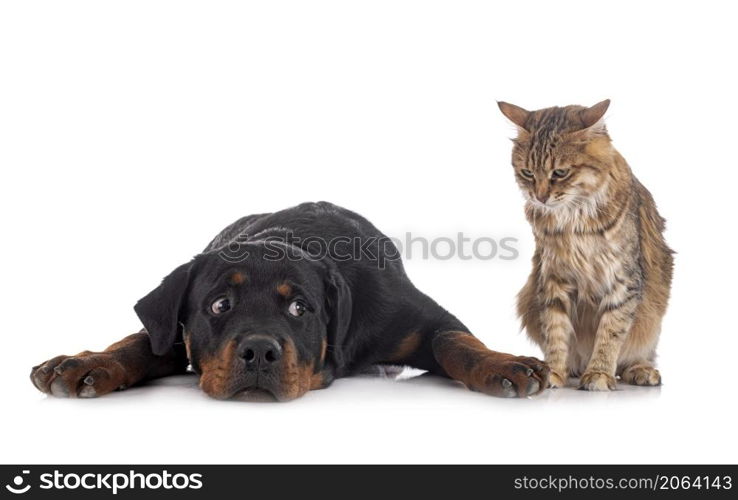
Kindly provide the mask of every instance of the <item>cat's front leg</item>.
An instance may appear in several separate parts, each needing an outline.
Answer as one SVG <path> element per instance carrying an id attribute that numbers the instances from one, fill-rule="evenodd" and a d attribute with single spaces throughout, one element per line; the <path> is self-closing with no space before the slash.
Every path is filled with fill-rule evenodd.
<path id="1" fill-rule="evenodd" d="M 571 288 L 566 282 L 554 276 L 549 276 L 544 279 L 544 285 L 540 295 L 542 299 L 541 318 L 541 326 L 543 342 L 544 359 L 551 369 L 549 380 L 549 387 L 554 388 L 565 386 L 568 378 L 569 368 L 569 347 L 574 335 L 574 329 L 570 317 L 570 313 L 572 305 L 570 296 Z"/>
<path id="2" fill-rule="evenodd" d="M 622 347 L 632 327 L 639 300 L 639 293 L 612 292 L 602 302 L 600 308 L 603 310 L 595 336 L 593 351 L 587 367 L 580 380 L 580 389 L 592 391 L 604 391 L 615 390 L 617 383 L 615 378 L 618 359 Z"/>

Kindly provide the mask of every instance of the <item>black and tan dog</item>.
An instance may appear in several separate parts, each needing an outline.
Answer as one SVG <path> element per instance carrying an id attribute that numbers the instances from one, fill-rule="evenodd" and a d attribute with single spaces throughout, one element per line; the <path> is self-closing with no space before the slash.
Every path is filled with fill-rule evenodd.
<path id="1" fill-rule="evenodd" d="M 208 395 L 220 399 L 295 399 L 310 390 L 326 387 L 336 378 L 361 372 L 373 365 L 408 365 L 461 381 L 471 389 L 495 396 L 522 397 L 540 392 L 547 386 L 549 369 L 536 358 L 507 355 L 489 350 L 457 319 L 413 286 L 404 271 L 395 246 L 366 219 L 348 210 L 324 202 L 304 204 L 275 213 L 248 216 L 225 228 L 200 255 L 167 275 L 161 285 L 138 302 L 135 309 L 145 328 L 100 352 L 85 351 L 74 356 L 58 356 L 32 369 L 31 380 L 41 392 L 61 397 L 95 397 L 148 380 L 185 372 L 189 363 L 200 376 L 200 386 Z"/>

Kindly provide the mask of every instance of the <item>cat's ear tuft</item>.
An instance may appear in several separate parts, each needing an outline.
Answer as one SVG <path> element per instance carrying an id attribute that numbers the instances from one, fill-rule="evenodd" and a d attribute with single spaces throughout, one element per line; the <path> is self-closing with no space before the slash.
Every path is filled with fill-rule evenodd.
<path id="1" fill-rule="evenodd" d="M 518 106 L 502 101 L 498 101 L 498 105 L 501 111 L 509 120 L 522 129 L 528 131 L 525 125 L 530 115 L 530 112 Z"/>
<path id="2" fill-rule="evenodd" d="M 581 110 L 579 114 L 584 129 L 589 128 L 600 122 L 607 110 L 610 104 L 610 99 L 606 99 L 588 108 Z"/>

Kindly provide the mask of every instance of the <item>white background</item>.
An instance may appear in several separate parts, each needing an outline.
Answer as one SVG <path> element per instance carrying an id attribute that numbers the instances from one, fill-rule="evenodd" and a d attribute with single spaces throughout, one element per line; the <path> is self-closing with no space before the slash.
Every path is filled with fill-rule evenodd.
<path id="1" fill-rule="evenodd" d="M 735 402 L 735 289 L 736 99 L 735 48 L 738 42 L 729 2 L 464 2 L 460 1 L 282 2 L 37 1 L 3 2 L 0 11 L 0 210 L 2 217 L 0 462 L 42 463 L 487 462 L 499 463 L 736 462 Z M 564 389 L 527 400 L 499 400 L 463 390 L 448 380 L 423 378 L 401 381 L 365 377 L 339 380 L 332 387 L 287 404 L 225 403 L 207 399 L 190 376 L 89 401 L 45 398 L 28 382 L 30 367 L 54 355 L 101 348 L 140 327 L 131 306 L 173 268 L 199 251 L 221 228 L 243 214 L 276 210 L 307 200 L 329 200 L 362 213 L 389 235 L 453 236 L 460 230 L 472 236 L 517 237 L 521 257 L 514 261 L 410 260 L 405 264 L 413 282 L 466 322 L 491 348 L 523 354 L 540 353 L 518 330 L 513 298 L 527 277 L 533 244 L 509 163 L 512 129 L 494 103 L 504 99 L 530 109 L 575 103 L 590 104 L 611 97 L 608 125 L 615 144 L 653 194 L 668 223 L 667 241 L 678 251 L 671 306 L 664 323 L 659 362 L 665 382 L 662 388 L 627 388 L 605 395 Z"/>

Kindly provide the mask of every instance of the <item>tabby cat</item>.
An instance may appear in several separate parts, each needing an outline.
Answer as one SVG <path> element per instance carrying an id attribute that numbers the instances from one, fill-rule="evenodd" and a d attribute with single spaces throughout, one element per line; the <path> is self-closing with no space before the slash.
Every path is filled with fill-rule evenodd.
<path id="1" fill-rule="evenodd" d="M 616 389 L 616 377 L 629 384 L 653 386 L 661 383 L 660 372 L 654 367 L 655 352 L 669 296 L 673 264 L 672 252 L 663 239 L 664 223 L 649 192 L 637 179 L 624 159 L 613 146 L 603 120 L 609 99 L 590 107 L 568 106 L 531 111 L 503 102 L 498 103 L 502 113 L 518 127 L 518 135 L 514 142 L 512 161 L 516 179 L 526 199 L 526 215 L 533 228 L 536 244 L 532 273 L 518 297 L 518 313 L 530 338 L 540 346 L 551 368 L 550 387 L 565 386 L 569 376 L 580 377 L 579 387 L 586 390 L 605 391 Z"/>

